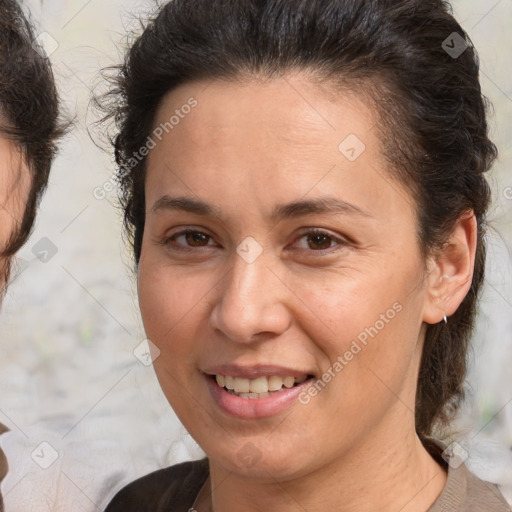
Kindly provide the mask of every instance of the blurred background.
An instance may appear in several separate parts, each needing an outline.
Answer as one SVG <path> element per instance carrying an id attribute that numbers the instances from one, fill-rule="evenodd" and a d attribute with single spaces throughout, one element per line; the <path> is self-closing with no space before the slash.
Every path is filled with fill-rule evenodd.
<path id="1" fill-rule="evenodd" d="M 139 30 L 138 17 L 146 17 L 158 7 L 154 1 L 118 0 L 26 0 L 25 5 L 37 27 L 40 40 L 52 60 L 62 99 L 69 114 L 76 115 L 76 127 L 62 143 L 32 237 L 19 255 L 0 318 L 0 419 L 11 431 L 0 437 L 0 443 L 9 458 L 10 471 L 2 487 L 7 511 L 101 511 L 116 492 L 132 479 L 162 467 L 202 456 L 202 452 L 180 424 L 160 390 L 153 371 L 141 355 L 145 338 L 139 317 L 130 253 L 123 242 L 120 211 L 116 208 L 113 176 L 115 169 L 110 156 L 96 147 L 88 132 L 96 118 L 89 104 L 94 87 L 101 86 L 100 69 L 121 61 L 129 30 Z M 512 502 L 512 71 L 510 64 L 512 13 L 512 1 L 455 0 L 454 12 L 479 52 L 482 65 L 481 84 L 495 111 L 491 118 L 492 136 L 501 153 L 490 178 L 494 198 L 488 240 L 488 271 L 471 355 L 467 401 L 460 413 L 456 436 L 470 455 L 466 464 L 479 476 L 499 484 L 506 497 Z"/>

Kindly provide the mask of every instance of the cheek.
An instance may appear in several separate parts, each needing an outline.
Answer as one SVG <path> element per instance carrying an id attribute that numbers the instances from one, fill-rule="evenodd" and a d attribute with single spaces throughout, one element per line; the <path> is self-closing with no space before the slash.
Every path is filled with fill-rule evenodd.
<path id="1" fill-rule="evenodd" d="M 411 293 L 414 271 L 409 276 L 402 274 L 370 279 L 363 276 L 353 281 L 341 278 L 331 284 L 328 289 L 315 287 L 304 289 L 304 297 L 308 297 L 307 304 L 317 315 L 316 328 L 312 324 L 302 326 L 307 332 L 308 337 L 316 342 L 323 355 L 322 370 L 322 380 L 331 383 L 326 387 L 332 390 L 324 395 L 329 402 L 338 404 L 342 409 L 355 411 L 360 409 L 362 404 L 374 405 L 373 411 L 380 411 L 384 404 L 405 393 L 409 398 L 411 387 L 414 387 L 421 311 L 421 289 Z M 320 338 L 318 328 L 327 334 Z"/>
<path id="2" fill-rule="evenodd" d="M 145 258 L 139 266 L 138 277 L 138 295 L 141 314 L 146 336 L 158 349 L 157 354 L 153 359 L 154 370 L 163 392 L 183 422 L 187 420 L 187 394 L 182 390 L 190 388 L 190 370 L 193 365 L 194 357 L 197 347 L 190 341 L 192 324 L 197 321 L 196 314 L 198 306 L 197 301 L 200 296 L 193 280 L 183 280 L 176 277 L 176 272 L 172 272 L 156 264 L 151 263 L 149 258 Z"/>
<path id="3" fill-rule="evenodd" d="M 177 273 L 153 264 L 146 258 L 143 264 L 139 265 L 138 280 L 138 294 L 141 313 L 146 332 L 149 338 L 153 335 L 155 343 L 161 344 L 166 337 L 166 333 L 170 333 L 179 326 L 180 321 L 193 314 L 193 306 L 196 305 L 201 295 L 194 279 L 181 279 Z"/>
<path id="4" fill-rule="evenodd" d="M 215 279 L 205 273 L 190 271 L 178 266 L 170 267 L 164 262 L 149 255 L 140 261 L 138 275 L 138 293 L 140 310 L 147 338 L 159 348 L 160 354 L 155 363 L 155 370 L 171 371 L 175 374 L 180 373 L 184 375 L 187 368 L 197 365 L 197 353 L 203 349 L 200 345 L 202 337 L 197 334 L 207 321 L 208 293 L 215 284 Z"/>
<path id="5" fill-rule="evenodd" d="M 376 332 L 390 331 L 395 321 L 399 317 L 405 290 L 405 284 L 394 279 L 378 280 L 376 275 L 361 273 L 353 276 L 345 275 L 323 278 L 323 282 L 306 279 L 296 283 L 295 290 L 304 304 L 314 315 L 315 320 L 308 330 L 308 325 L 302 325 L 312 340 L 318 339 L 318 335 L 322 331 L 329 353 L 335 352 L 339 354 L 350 348 L 351 341 L 358 340 L 363 344 Z"/>

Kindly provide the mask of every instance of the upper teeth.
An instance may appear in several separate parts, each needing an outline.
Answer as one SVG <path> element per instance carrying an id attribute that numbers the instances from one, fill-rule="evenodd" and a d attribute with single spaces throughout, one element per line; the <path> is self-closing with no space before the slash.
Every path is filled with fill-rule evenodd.
<path id="1" fill-rule="evenodd" d="M 291 388 L 296 382 L 299 383 L 303 382 L 307 377 L 305 376 L 298 378 L 291 376 L 282 377 L 280 376 L 260 377 L 253 379 L 216 375 L 216 380 L 219 386 L 232 390 L 238 393 L 265 393 L 271 391 L 277 391 L 281 389 L 283 385 L 287 388 Z"/>

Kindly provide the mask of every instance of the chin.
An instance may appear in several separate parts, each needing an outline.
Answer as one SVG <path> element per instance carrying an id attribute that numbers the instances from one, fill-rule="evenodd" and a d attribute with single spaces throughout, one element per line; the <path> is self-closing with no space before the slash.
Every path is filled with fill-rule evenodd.
<path id="1" fill-rule="evenodd" d="M 227 472 L 233 473 L 241 477 L 248 477 L 256 479 L 262 483 L 273 483 L 277 480 L 282 481 L 292 480 L 306 475 L 311 472 L 314 462 L 298 456 L 297 448 L 291 445 L 287 450 L 277 449 L 262 437 L 258 440 L 238 440 L 227 447 L 216 446 L 215 449 L 205 451 L 212 465 L 218 466 Z"/>

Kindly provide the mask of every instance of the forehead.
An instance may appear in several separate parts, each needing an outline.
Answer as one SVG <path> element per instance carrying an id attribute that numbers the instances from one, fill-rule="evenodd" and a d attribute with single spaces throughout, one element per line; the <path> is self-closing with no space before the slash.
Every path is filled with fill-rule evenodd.
<path id="1" fill-rule="evenodd" d="M 227 133 L 234 142 L 243 137 L 251 137 L 246 141 L 249 150 L 251 141 L 263 140 L 267 143 L 288 144 L 296 146 L 318 144 L 322 146 L 332 145 L 337 149 L 339 138 L 348 132 L 357 132 L 363 137 L 372 136 L 370 132 L 377 119 L 378 111 L 368 108 L 365 98 L 347 90 L 335 95 L 327 84 L 317 85 L 301 74 L 296 73 L 273 79 L 245 79 L 241 81 L 231 82 L 218 80 L 185 84 L 172 91 L 165 96 L 158 110 L 154 128 L 166 127 L 171 119 L 168 114 L 184 112 L 170 130 L 164 130 L 163 136 L 171 132 L 176 135 L 186 137 L 189 142 L 199 147 L 208 141 L 219 139 Z M 196 103 L 190 114 L 187 106 L 192 100 Z"/>
<path id="2" fill-rule="evenodd" d="M 334 101 L 332 95 L 327 96 L 321 88 L 300 75 L 291 75 L 284 77 L 265 81 L 257 80 L 240 82 L 210 81 L 182 85 L 165 96 L 157 112 L 152 134 L 157 146 L 149 152 L 148 168 L 152 168 L 155 162 L 160 169 L 165 162 L 174 168 L 185 162 L 188 171 L 197 166 L 206 171 L 205 162 L 224 167 L 232 167 L 238 176 L 251 169 L 256 170 L 262 180 L 266 171 L 274 174 L 279 170 L 296 178 L 314 160 L 321 166 L 328 159 L 342 164 L 340 149 L 345 150 L 344 140 L 356 141 L 358 153 L 364 147 L 375 161 L 380 155 L 376 131 L 376 113 L 365 105 L 363 99 L 354 95 L 343 94 Z M 356 165 L 345 165 L 352 168 Z"/>
<path id="3" fill-rule="evenodd" d="M 354 93 L 324 94 L 325 87 L 320 87 L 299 75 L 289 75 L 263 82 L 255 80 L 242 83 L 213 81 L 183 85 L 167 94 L 158 110 L 153 127 L 154 147 L 148 154 L 146 198 L 150 208 L 165 191 L 210 199 L 215 198 L 227 208 L 231 205 L 233 210 L 252 206 L 270 212 L 276 204 L 297 200 L 303 196 L 336 192 L 365 210 L 387 208 L 397 192 L 409 199 L 407 191 L 396 184 L 390 187 L 391 176 L 377 130 L 378 114 L 364 98 Z"/>

